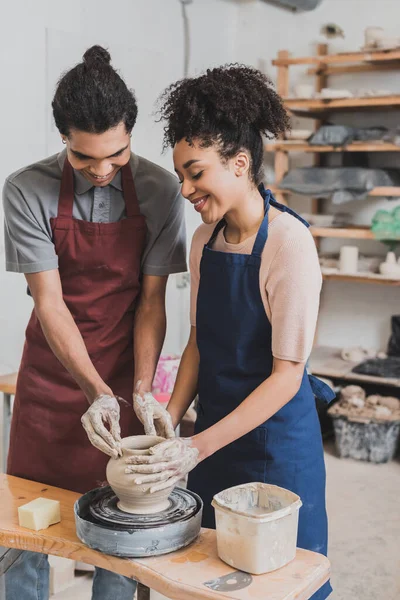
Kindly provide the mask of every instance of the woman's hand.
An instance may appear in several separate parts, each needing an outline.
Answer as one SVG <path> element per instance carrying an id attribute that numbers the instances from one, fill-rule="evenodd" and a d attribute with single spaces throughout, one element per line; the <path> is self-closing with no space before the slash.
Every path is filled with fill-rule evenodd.
<path id="1" fill-rule="evenodd" d="M 150 455 L 134 456 L 127 458 L 125 473 L 138 475 L 134 480 L 135 484 L 150 483 L 154 484 L 150 489 L 150 493 L 162 490 L 175 484 L 195 467 L 200 462 L 199 451 L 193 444 L 193 438 L 175 438 L 156 445 L 149 450 Z"/>

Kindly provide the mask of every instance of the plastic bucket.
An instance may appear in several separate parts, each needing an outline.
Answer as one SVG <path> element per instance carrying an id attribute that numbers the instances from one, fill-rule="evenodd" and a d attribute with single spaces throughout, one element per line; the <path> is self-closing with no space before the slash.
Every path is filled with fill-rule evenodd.
<path id="1" fill-rule="evenodd" d="M 218 555 L 226 563 L 239 570 L 254 574 L 260 574 L 270 572 L 280 568 L 287 564 L 295 558 L 298 526 L 299 509 L 302 505 L 299 496 L 283 488 L 273 485 L 256 482 L 237 486 L 225 490 L 214 496 L 212 504 L 215 510 L 217 543 Z"/>
<path id="2" fill-rule="evenodd" d="M 335 442 L 338 453 L 341 458 L 349 458 L 377 463 L 385 463 L 393 459 L 396 451 L 400 433 L 400 421 L 380 421 L 360 422 L 351 420 L 344 416 L 331 415 L 333 419 L 335 435 Z"/>

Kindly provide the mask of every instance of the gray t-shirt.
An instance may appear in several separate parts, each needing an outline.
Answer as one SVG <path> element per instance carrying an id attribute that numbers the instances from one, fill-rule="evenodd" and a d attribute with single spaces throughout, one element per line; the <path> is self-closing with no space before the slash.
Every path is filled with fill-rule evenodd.
<path id="1" fill-rule="evenodd" d="M 31 273 L 58 268 L 58 258 L 53 244 L 50 218 L 57 216 L 61 176 L 66 154 L 65 150 L 59 154 L 52 156 L 18 171 L 7 178 L 3 190 L 5 229 L 6 270 L 14 272 Z M 186 271 L 186 239 L 184 217 L 184 203 L 176 177 L 157 165 L 137 155 L 132 153 L 130 163 L 141 212 L 145 216 L 148 232 L 142 262 L 143 274 L 162 276 Z M 123 197 L 120 170 L 109 185 L 103 188 L 93 186 L 79 171 L 74 171 L 75 192 L 73 215 L 77 219 L 96 222 L 115 222 L 125 218 L 125 205 Z"/>

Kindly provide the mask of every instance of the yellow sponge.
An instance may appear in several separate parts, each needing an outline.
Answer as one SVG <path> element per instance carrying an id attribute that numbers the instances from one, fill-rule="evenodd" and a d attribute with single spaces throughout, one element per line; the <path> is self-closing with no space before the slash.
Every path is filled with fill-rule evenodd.
<path id="1" fill-rule="evenodd" d="M 60 501 L 40 497 L 18 508 L 19 525 L 36 531 L 46 528 L 53 524 L 60 522 L 61 518 L 60 513 Z"/>

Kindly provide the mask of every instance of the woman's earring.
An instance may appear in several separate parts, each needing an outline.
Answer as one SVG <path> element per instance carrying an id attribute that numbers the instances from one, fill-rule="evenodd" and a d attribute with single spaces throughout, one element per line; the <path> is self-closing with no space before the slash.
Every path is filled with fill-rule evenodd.
<path id="1" fill-rule="evenodd" d="M 66 140 L 64 139 L 62 139 L 62 143 L 65 144 L 66 144 Z"/>

